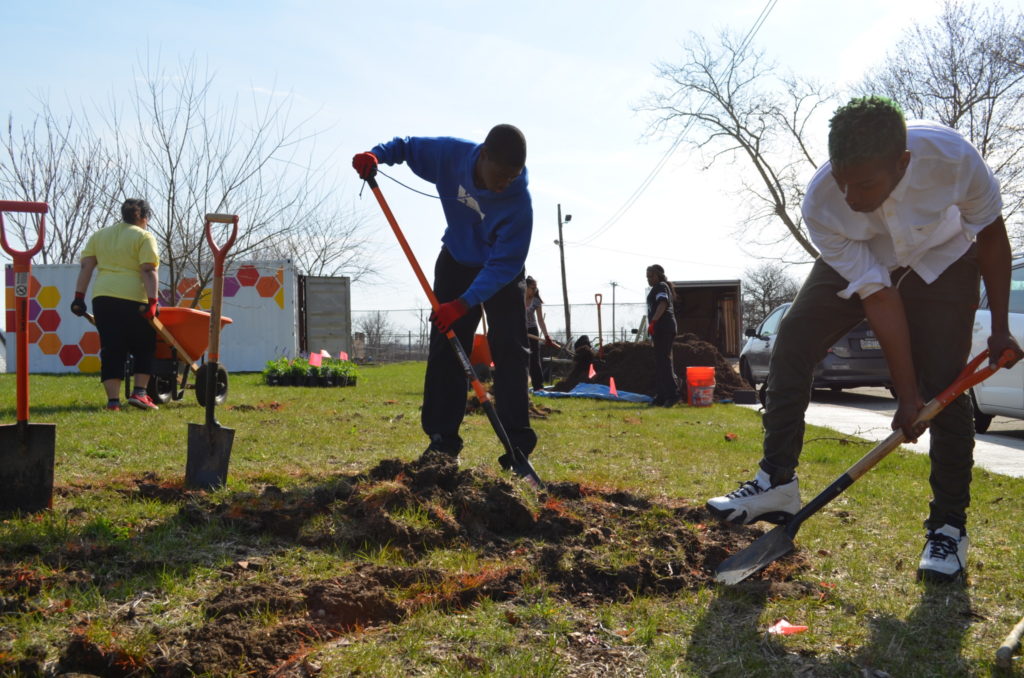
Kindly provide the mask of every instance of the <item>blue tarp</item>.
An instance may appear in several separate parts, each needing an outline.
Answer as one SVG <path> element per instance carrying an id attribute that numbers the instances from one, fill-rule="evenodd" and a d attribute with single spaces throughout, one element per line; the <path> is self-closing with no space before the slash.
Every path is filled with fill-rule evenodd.
<path id="1" fill-rule="evenodd" d="M 578 397 L 619 401 L 641 403 L 649 403 L 654 399 L 649 396 L 617 389 L 617 396 L 611 394 L 608 385 L 585 383 L 578 383 L 571 391 L 563 392 L 542 390 L 533 392 L 534 396 L 559 398 L 566 397 Z"/>

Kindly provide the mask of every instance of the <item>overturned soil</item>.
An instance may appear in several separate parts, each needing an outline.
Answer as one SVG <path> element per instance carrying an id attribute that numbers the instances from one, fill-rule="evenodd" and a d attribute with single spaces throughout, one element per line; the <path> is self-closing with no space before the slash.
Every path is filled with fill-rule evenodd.
<path id="1" fill-rule="evenodd" d="M 145 613 L 145 602 L 117 612 L 122 620 L 147 619 L 153 641 L 148 649 L 127 650 L 115 641 L 102 645 L 73 627 L 56 666 L 57 673 L 83 673 L 104 676 L 184 676 L 200 675 L 310 676 L 319 670 L 307 657 L 316 644 L 357 638 L 369 628 L 397 625 L 424 606 L 443 614 L 460 611 L 484 599 L 515 605 L 525 586 L 545 585 L 567 603 L 580 608 L 639 596 L 670 596 L 679 591 L 713 586 L 713 572 L 721 561 L 763 533 L 762 528 L 726 526 L 713 520 L 703 508 L 569 482 L 550 483 L 537 496 L 501 477 L 463 468 L 445 454 L 428 452 L 415 461 L 385 460 L 360 475 L 338 475 L 314 487 L 287 491 L 269 485 L 257 493 L 239 493 L 218 504 L 203 493 L 174 492 L 150 474 L 136 483 L 138 497 L 179 506 L 174 522 L 181 529 L 227 528 L 235 541 L 265 555 L 241 557 L 222 571 L 219 589 L 192 604 L 202 612 L 189 623 L 163 627 Z M 48 589 L 56 583 L 93 585 L 90 572 L 102 562 L 132 559 L 132 549 L 89 554 L 37 553 L 44 562 L 60 565 L 60 582 L 50 582 L 0 562 L 0 605 L 7 614 L 39 614 Z M 386 566 L 355 558 L 339 559 L 336 575 L 315 579 L 277 573 L 271 562 L 274 553 L 318 549 L 331 553 L 379 551 L 384 548 L 401 550 L 409 566 Z M 803 596 L 816 593 L 791 578 L 806 565 L 805 555 L 797 551 L 738 585 L 777 596 Z M 477 571 L 465 572 L 418 565 L 432 549 L 473 550 L 482 566 Z M 0 654 L 0 672 L 42 676 L 43 660 L 23 659 L 5 664 Z M 166 566 L 162 563 L 127 563 L 136 574 Z"/>
<path id="2" fill-rule="evenodd" d="M 568 376 L 552 388 L 557 391 L 569 391 L 580 383 L 610 384 L 610 379 L 614 377 L 617 389 L 653 396 L 656 396 L 654 347 L 650 342 L 619 342 L 607 345 L 597 352 L 588 346 L 581 346 L 575 352 L 573 365 Z M 686 368 L 692 366 L 713 366 L 715 370 L 715 386 L 714 397 L 716 401 L 731 400 L 736 390 L 750 388 L 715 347 L 691 332 L 678 335 L 673 346 L 673 368 L 684 395 L 686 382 Z M 588 377 L 592 364 L 596 373 L 592 378 Z"/>

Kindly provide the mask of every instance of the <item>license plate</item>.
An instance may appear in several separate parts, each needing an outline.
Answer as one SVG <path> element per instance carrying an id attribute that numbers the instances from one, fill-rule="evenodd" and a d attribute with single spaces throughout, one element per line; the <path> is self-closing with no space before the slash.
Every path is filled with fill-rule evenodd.
<path id="1" fill-rule="evenodd" d="M 860 340 L 860 346 L 862 350 L 880 350 L 881 348 L 880 344 L 878 340 L 874 338 L 865 338 Z"/>

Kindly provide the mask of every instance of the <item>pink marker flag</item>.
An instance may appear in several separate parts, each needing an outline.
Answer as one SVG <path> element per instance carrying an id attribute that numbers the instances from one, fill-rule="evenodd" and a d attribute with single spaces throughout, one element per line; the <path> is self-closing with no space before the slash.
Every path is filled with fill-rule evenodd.
<path id="1" fill-rule="evenodd" d="M 310 353 L 308 360 L 310 366 L 317 367 L 321 365 L 323 357 L 321 353 Z"/>
<path id="2" fill-rule="evenodd" d="M 339 359 L 345 361 L 349 360 L 349 356 L 348 356 L 347 352 L 341 351 L 339 353 Z"/>
<path id="3" fill-rule="evenodd" d="M 798 625 L 793 625 L 784 619 L 781 619 L 768 629 L 768 634 L 783 635 L 790 635 L 803 632 L 808 630 L 808 626 Z"/>
<path id="4" fill-rule="evenodd" d="M 331 358 L 330 352 L 325 349 L 321 349 L 320 353 L 322 357 L 329 358 L 327 359 Z"/>
<path id="5" fill-rule="evenodd" d="M 592 363 L 589 368 L 588 377 L 589 379 L 593 379 L 595 377 L 596 373 L 596 372 L 594 367 Z"/>
<path id="6" fill-rule="evenodd" d="M 610 381 L 609 386 L 610 394 L 618 398 L 618 393 L 616 387 L 614 377 L 610 377 Z"/>

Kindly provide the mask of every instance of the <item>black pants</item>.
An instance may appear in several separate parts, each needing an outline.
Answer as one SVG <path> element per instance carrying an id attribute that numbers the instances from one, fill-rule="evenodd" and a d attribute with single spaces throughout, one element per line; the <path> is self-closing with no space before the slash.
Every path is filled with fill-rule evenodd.
<path id="1" fill-rule="evenodd" d="M 124 379 L 125 363 L 128 353 L 133 356 L 135 372 L 141 374 L 151 374 L 153 369 L 153 359 L 156 343 L 154 330 L 140 313 L 142 302 L 112 297 L 100 296 L 93 299 L 93 306 L 97 330 L 100 338 L 101 380 Z"/>
<path id="2" fill-rule="evenodd" d="M 677 326 L 673 317 L 663 317 L 655 325 L 653 338 L 655 357 L 655 370 L 656 402 L 667 404 L 674 403 L 679 400 L 679 388 L 674 370 L 672 350 L 677 330 Z"/>
<path id="3" fill-rule="evenodd" d="M 539 339 L 529 338 L 528 342 L 530 354 L 529 357 L 529 371 L 530 379 L 534 391 L 542 390 L 544 386 L 544 382 L 540 351 L 540 344 Z M 534 332 L 538 331 L 537 328 L 530 328 Z"/>
<path id="4" fill-rule="evenodd" d="M 513 445 L 528 455 L 536 445 L 536 436 L 529 424 L 527 376 L 528 354 L 523 296 L 520 284 L 524 277 L 523 271 L 482 304 L 489 318 L 488 341 L 494 365 L 493 377 L 496 412 Z M 457 453 L 462 445 L 459 429 L 465 414 L 467 394 L 467 382 L 460 364 L 447 338 L 432 325 L 425 380 L 421 424 L 428 437 L 440 436 L 442 450 Z M 435 265 L 433 288 L 439 303 L 451 302 L 465 292 L 479 273 L 480 268 L 464 266 L 456 261 L 446 249 L 442 249 Z M 463 348 L 470 346 L 481 317 L 481 308 L 476 305 L 452 327 Z"/>
<path id="5" fill-rule="evenodd" d="M 843 299 L 835 294 L 849 283 L 821 259 L 817 260 L 780 326 L 770 360 L 763 425 L 765 430 L 761 468 L 777 482 L 790 478 L 799 461 L 804 433 L 804 414 L 810 400 L 814 366 L 824 357 L 828 348 L 865 317 L 859 298 Z M 966 363 L 971 347 L 974 311 L 978 304 L 980 275 L 974 246 L 935 280 L 927 285 L 914 271 L 904 277 L 898 287 L 907 316 L 913 361 L 921 397 L 926 402 L 952 383 Z M 930 429 L 931 488 L 933 493 L 927 526 L 934 529 L 946 523 L 963 528 L 970 499 L 974 441 L 973 409 L 968 393 L 956 398 L 931 421 Z"/>

